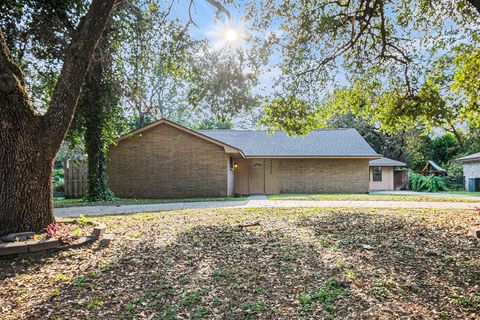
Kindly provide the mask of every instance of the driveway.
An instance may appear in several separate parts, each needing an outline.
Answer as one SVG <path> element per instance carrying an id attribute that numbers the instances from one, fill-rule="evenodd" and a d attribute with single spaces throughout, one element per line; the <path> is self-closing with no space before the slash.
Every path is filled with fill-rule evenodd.
<path id="1" fill-rule="evenodd" d="M 307 207 L 327 207 L 338 208 L 342 207 L 353 208 L 419 208 L 450 209 L 475 210 L 475 206 L 479 206 L 480 204 L 473 203 L 461 202 L 423 202 L 401 201 L 320 201 L 298 200 L 269 200 L 264 196 L 251 196 L 245 201 L 226 201 L 222 202 L 218 201 L 208 202 L 188 202 L 153 204 L 131 205 L 107 206 L 96 206 L 55 208 L 54 213 L 56 217 L 78 217 L 80 214 L 93 216 L 97 215 L 118 214 L 123 214 L 141 212 L 151 212 L 190 209 L 215 208 L 253 208 L 260 207 L 264 208 Z"/>

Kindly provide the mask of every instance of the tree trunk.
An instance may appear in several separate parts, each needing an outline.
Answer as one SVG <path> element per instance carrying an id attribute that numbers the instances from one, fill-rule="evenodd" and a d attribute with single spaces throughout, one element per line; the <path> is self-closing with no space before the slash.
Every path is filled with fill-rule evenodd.
<path id="1" fill-rule="evenodd" d="M 450 130 L 447 129 L 447 131 L 449 131 L 453 133 L 456 138 L 457 141 L 459 145 L 462 149 L 464 148 L 463 139 L 461 135 L 455 127 L 449 120 L 448 123 Z"/>
<path id="2" fill-rule="evenodd" d="M 112 108 L 115 108 L 117 99 L 114 95 L 113 89 L 113 85 L 109 78 L 111 75 L 109 74 L 111 61 L 109 53 L 109 44 L 106 33 L 97 48 L 94 62 L 90 67 L 84 87 L 84 92 L 79 107 L 85 119 L 85 141 L 88 158 L 88 181 L 86 197 L 87 201 L 107 201 L 111 200 L 115 197 L 109 188 L 106 170 L 106 161 L 107 143 L 105 135 L 112 116 Z"/>
<path id="3" fill-rule="evenodd" d="M 22 73 L 13 61 L 1 30 L 0 31 L 0 235 L 21 231 L 39 231 L 54 221 L 52 209 L 52 176 L 54 159 L 73 118 L 78 97 L 95 48 L 104 30 L 116 0 L 93 0 L 86 15 L 81 19 L 72 41 L 67 50 L 61 72 L 57 82 L 46 115 L 37 115 L 29 98 Z"/>
<path id="4" fill-rule="evenodd" d="M 46 153 L 37 140 L 17 134 L 10 140 L 1 140 L 0 147 L 0 202 L 1 208 L 0 213 L 0 235 L 14 232 L 31 231 L 39 231 L 49 224 L 54 222 L 52 211 L 52 181 L 53 159 L 54 155 Z"/>
<path id="5" fill-rule="evenodd" d="M 88 170 L 88 187 L 86 197 L 87 201 L 108 201 L 113 199 L 114 195 L 111 191 L 108 184 L 108 180 L 106 172 L 106 146 L 103 138 L 95 135 L 102 133 L 93 133 L 98 130 L 92 130 L 87 133 L 87 138 Z"/>
<path id="6" fill-rule="evenodd" d="M 138 121 L 137 128 L 140 128 L 144 126 L 145 124 L 145 113 L 141 111 L 139 111 L 139 116 Z"/>

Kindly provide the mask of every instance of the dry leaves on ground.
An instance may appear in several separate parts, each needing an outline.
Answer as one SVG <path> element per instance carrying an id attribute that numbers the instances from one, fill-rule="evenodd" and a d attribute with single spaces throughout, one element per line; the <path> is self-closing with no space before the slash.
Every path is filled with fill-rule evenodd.
<path id="1" fill-rule="evenodd" d="M 100 250 L 94 246 L 53 253 L 41 258 L 0 261 L 0 312 L 7 319 L 45 318 L 97 319 L 335 319 L 480 319 L 480 246 L 478 241 L 467 235 L 469 226 L 480 223 L 480 217 L 474 212 L 430 210 L 291 208 L 285 209 L 235 209 L 197 210 L 101 217 L 94 219 L 105 224 L 117 236 L 111 247 Z"/>

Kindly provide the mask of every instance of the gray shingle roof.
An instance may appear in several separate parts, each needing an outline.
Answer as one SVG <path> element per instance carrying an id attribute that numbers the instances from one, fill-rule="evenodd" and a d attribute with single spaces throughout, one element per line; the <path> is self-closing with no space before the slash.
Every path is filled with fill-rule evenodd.
<path id="1" fill-rule="evenodd" d="M 290 138 L 283 132 L 277 132 L 273 134 L 269 134 L 265 131 L 249 130 L 199 130 L 199 132 L 207 136 L 242 150 L 246 157 L 370 157 L 374 158 L 379 156 L 355 129 L 329 129 L 325 130 L 314 131 L 304 137 L 295 136 Z"/>
<path id="2" fill-rule="evenodd" d="M 372 166 L 406 166 L 406 163 L 395 160 L 388 158 L 384 157 L 382 158 L 369 161 L 369 165 Z"/>
<path id="3" fill-rule="evenodd" d="M 457 161 L 462 162 L 469 161 L 480 160 L 480 152 L 476 152 L 478 153 L 471 154 L 457 159 Z"/>

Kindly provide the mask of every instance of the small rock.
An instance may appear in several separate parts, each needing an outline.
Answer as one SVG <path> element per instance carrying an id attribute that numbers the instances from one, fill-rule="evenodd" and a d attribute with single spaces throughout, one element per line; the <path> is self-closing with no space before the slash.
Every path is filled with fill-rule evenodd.
<path id="1" fill-rule="evenodd" d="M 22 232 L 20 233 L 13 233 L 6 235 L 0 238 L 5 242 L 11 242 L 26 241 L 33 238 L 35 234 L 34 232 Z"/>

